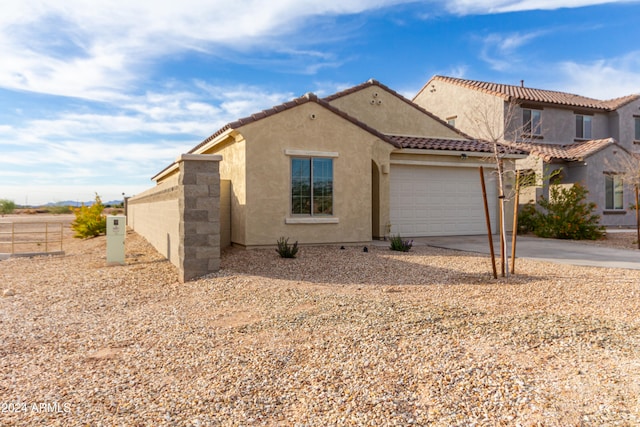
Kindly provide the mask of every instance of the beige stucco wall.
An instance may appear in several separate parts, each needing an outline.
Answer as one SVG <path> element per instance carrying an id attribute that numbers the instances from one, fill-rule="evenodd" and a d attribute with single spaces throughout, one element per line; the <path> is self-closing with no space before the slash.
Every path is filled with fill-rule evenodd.
<path id="1" fill-rule="evenodd" d="M 348 243 L 370 242 L 372 234 L 372 160 L 381 165 L 389 163 L 389 154 L 393 147 L 360 127 L 342 118 L 314 102 L 308 102 L 265 119 L 248 124 L 240 128 L 234 142 L 225 142 L 219 146 L 212 147 L 209 152 L 223 155 L 224 161 L 220 164 L 221 178 L 231 180 L 232 243 L 248 247 L 273 246 L 281 236 L 306 244 L 317 244 L 341 242 Z M 291 156 L 285 150 L 305 151 L 338 153 L 333 162 L 334 196 L 334 213 L 332 218 L 337 219 L 338 223 L 286 223 L 292 219 L 306 218 L 312 221 L 311 217 L 295 217 L 290 214 L 290 192 Z M 388 174 L 379 174 L 379 204 L 388 206 Z M 382 205 L 380 223 L 386 223 L 389 209 Z"/>
<path id="2" fill-rule="evenodd" d="M 427 136 L 435 138 L 460 138 L 459 134 L 445 125 L 404 101 L 397 96 L 377 86 L 372 86 L 330 101 L 332 105 L 381 132 L 387 134 L 418 136 Z"/>
<path id="3" fill-rule="evenodd" d="M 246 185 L 246 177 L 247 173 L 246 160 L 246 142 L 242 135 L 235 134 L 228 137 L 219 143 L 203 152 L 205 154 L 220 154 L 224 160 L 220 164 L 220 179 L 224 181 L 229 181 L 229 193 L 228 198 L 230 205 L 231 224 L 230 242 L 244 245 L 246 230 L 246 206 L 247 202 Z"/>
<path id="4" fill-rule="evenodd" d="M 232 228 L 231 223 L 232 219 L 231 214 L 231 180 L 221 180 L 220 183 L 220 246 L 222 249 L 231 245 L 231 232 Z"/>
<path id="5" fill-rule="evenodd" d="M 267 120 L 258 121 L 241 129 L 247 141 L 247 168 L 252 172 L 247 177 L 247 199 L 253 202 L 247 205 L 246 223 L 247 227 L 246 246 L 274 245 L 278 238 L 282 236 L 305 243 L 331 243 L 338 242 L 353 243 L 370 241 L 372 233 L 372 189 L 371 176 L 372 158 L 379 164 L 388 163 L 389 153 L 393 147 L 353 124 L 315 103 L 309 102 L 274 116 Z M 290 193 L 291 155 L 286 154 L 285 150 L 316 151 L 338 153 L 333 161 L 334 207 L 333 217 L 338 219 L 339 223 L 321 224 L 291 224 L 286 221 L 298 218 L 290 214 Z M 383 177 L 380 186 L 388 191 L 388 182 Z"/>
<path id="6" fill-rule="evenodd" d="M 455 117 L 455 127 L 463 132 L 477 138 L 502 140 L 504 117 L 504 110 L 505 104 L 503 99 L 478 91 L 466 89 L 462 87 L 444 82 L 435 80 L 429 86 L 425 88 L 414 98 L 414 102 L 444 120 Z M 489 130 L 484 129 L 484 124 L 489 124 Z"/>

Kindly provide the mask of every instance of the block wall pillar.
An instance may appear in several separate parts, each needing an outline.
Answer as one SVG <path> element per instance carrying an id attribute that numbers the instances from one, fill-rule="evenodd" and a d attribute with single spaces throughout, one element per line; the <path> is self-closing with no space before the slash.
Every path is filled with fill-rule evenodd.
<path id="1" fill-rule="evenodd" d="M 177 160 L 179 167 L 179 198 L 178 202 L 180 223 L 179 228 L 179 281 L 184 282 L 220 270 L 220 186 L 219 163 L 223 158 L 219 155 L 183 154 Z"/>

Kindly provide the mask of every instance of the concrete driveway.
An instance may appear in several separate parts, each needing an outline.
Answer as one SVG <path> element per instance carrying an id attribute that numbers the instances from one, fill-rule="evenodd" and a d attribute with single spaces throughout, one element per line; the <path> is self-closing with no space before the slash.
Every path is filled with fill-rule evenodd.
<path id="1" fill-rule="evenodd" d="M 516 244 L 516 257 L 540 260 L 562 264 L 616 268 L 636 269 L 640 270 L 640 250 L 624 250 L 586 244 L 570 241 L 518 236 Z M 422 237 L 414 239 L 414 244 L 471 252 L 490 254 L 487 236 L 480 236 Z M 500 250 L 498 237 L 494 235 L 494 252 L 499 256 Z M 511 253 L 510 244 L 508 245 L 509 257 Z"/>

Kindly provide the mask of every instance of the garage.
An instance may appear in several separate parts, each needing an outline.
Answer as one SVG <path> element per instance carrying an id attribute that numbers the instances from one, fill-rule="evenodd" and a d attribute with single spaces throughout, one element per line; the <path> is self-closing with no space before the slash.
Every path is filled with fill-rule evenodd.
<path id="1" fill-rule="evenodd" d="M 391 233 L 407 237 L 457 235 L 474 235 L 486 233 L 486 224 L 480 179 L 478 169 L 474 167 L 459 167 L 395 164 L 391 166 L 390 187 L 390 211 Z M 485 179 L 491 219 L 492 230 L 496 230 L 497 191 L 495 175 L 485 168 Z"/>

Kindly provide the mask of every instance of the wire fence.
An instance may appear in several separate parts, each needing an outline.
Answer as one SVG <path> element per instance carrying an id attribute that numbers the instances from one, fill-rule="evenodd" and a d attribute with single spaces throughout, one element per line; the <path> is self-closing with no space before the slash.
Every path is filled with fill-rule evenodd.
<path id="1" fill-rule="evenodd" d="M 0 253 L 18 254 L 33 253 L 42 253 L 61 252 L 63 249 L 63 238 L 64 224 L 60 222 L 0 222 Z"/>

